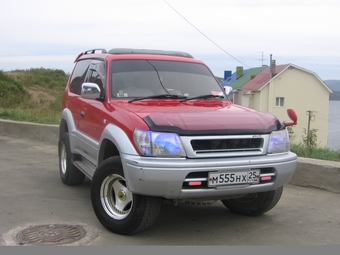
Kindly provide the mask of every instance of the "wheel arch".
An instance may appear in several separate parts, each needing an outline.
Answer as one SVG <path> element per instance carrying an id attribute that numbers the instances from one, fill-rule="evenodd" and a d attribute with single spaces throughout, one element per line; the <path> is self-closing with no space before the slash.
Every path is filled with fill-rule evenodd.
<path id="1" fill-rule="evenodd" d="M 104 139 L 103 141 L 102 139 L 101 145 L 99 150 L 98 159 L 98 165 L 106 159 L 113 156 L 118 156 L 120 155 L 119 151 L 117 147 L 112 141 L 108 139 Z"/>
<path id="2" fill-rule="evenodd" d="M 138 154 L 133 145 L 132 142 L 124 131 L 119 127 L 113 124 L 108 124 L 110 125 L 107 125 L 102 134 L 100 141 L 100 146 L 98 156 L 98 165 L 103 161 L 108 158 L 112 156 L 118 156 L 122 153 L 135 155 L 139 155 Z"/>
<path id="3" fill-rule="evenodd" d="M 70 132 L 68 130 L 68 126 L 66 121 L 65 119 L 61 119 L 60 121 L 59 128 L 59 141 L 60 141 L 64 133 Z"/>
<path id="4" fill-rule="evenodd" d="M 75 130 L 75 126 L 72 114 L 70 110 L 66 108 L 65 108 L 62 113 L 60 120 L 59 129 L 59 141 L 60 141 L 64 133 L 69 133 Z M 70 143 L 71 147 L 71 149 L 74 143 L 71 136 L 69 134 Z"/>

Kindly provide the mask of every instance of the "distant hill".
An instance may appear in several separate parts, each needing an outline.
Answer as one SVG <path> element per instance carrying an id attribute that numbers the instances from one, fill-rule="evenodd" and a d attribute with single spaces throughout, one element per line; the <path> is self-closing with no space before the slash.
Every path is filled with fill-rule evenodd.
<path id="1" fill-rule="evenodd" d="M 332 89 L 332 92 L 339 91 L 340 93 L 340 80 L 324 80 L 324 83 L 328 86 L 331 91 Z"/>
<path id="2" fill-rule="evenodd" d="M 340 101 L 340 80 L 324 80 L 324 82 L 333 93 L 332 92 L 329 96 L 329 100 L 333 100 Z"/>

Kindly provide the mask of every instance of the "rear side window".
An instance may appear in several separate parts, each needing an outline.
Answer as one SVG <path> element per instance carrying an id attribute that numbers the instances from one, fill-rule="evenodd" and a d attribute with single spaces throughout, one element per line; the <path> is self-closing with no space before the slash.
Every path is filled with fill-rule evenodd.
<path id="1" fill-rule="evenodd" d="M 91 59 L 87 59 L 85 60 L 81 60 L 77 62 L 72 74 L 70 82 L 70 91 L 73 93 L 80 95 L 81 93 L 81 86 L 85 79 L 89 66 L 91 62 Z"/>

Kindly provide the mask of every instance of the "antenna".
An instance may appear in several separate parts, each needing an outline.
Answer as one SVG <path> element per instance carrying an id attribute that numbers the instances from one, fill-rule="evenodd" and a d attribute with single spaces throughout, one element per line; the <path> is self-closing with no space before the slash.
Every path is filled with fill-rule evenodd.
<path id="1" fill-rule="evenodd" d="M 257 52 L 262 54 L 261 60 L 260 58 L 262 65 L 263 67 L 263 61 L 267 59 L 265 59 L 263 58 L 264 52 Z"/>

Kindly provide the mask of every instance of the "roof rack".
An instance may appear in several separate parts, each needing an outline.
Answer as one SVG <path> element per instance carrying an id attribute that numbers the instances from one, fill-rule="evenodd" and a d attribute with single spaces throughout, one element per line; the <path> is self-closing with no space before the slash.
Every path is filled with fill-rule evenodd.
<path id="1" fill-rule="evenodd" d="M 185 52 L 175 51 L 167 51 L 159 50 L 141 49 L 123 48 L 114 48 L 110 50 L 109 49 L 108 53 L 113 54 L 148 54 L 165 55 L 178 56 L 183 57 L 192 58 L 194 57 L 190 54 Z"/>
<path id="2" fill-rule="evenodd" d="M 93 54 L 97 52 L 95 51 L 101 51 L 101 53 L 107 53 L 106 49 L 101 48 L 98 48 L 94 49 L 88 50 L 84 52 L 84 56 L 86 54 Z"/>
<path id="3" fill-rule="evenodd" d="M 82 56 L 88 54 L 93 54 L 97 52 L 95 51 L 101 51 L 101 53 L 107 53 L 106 49 L 100 48 L 96 48 L 98 49 L 93 49 L 85 51 L 86 52 L 81 52 L 76 58 L 74 62 L 74 63 Z"/>

